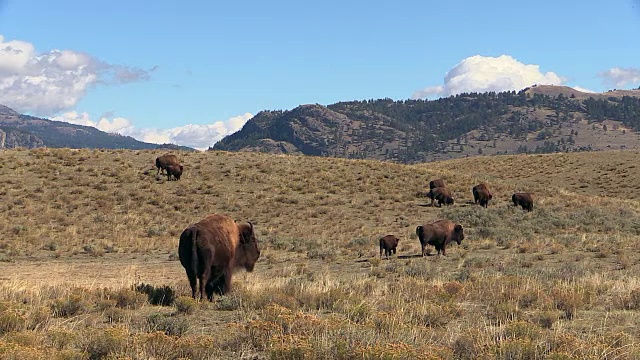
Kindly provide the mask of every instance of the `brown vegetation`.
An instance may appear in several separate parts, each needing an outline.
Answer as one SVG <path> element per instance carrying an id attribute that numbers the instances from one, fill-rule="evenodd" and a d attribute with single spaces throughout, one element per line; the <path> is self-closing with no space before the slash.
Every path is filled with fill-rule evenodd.
<path id="1" fill-rule="evenodd" d="M 118 151 L 51 149 L 0 151 L 0 324 L 0 358 L 139 358 L 173 359 L 242 358 L 367 358 L 631 359 L 639 356 L 640 299 L 640 228 L 637 221 L 640 210 L 640 154 L 630 151 L 518 156 L 480 157 L 409 166 L 372 161 L 218 152 L 178 154 L 189 170 L 178 183 L 156 176 L 153 161 L 160 151 Z M 257 236 L 261 241 L 261 255 L 253 273 L 234 277 L 235 291 L 211 302 L 194 302 L 176 251 L 180 232 L 193 221 L 212 213 L 225 213 L 234 218 L 255 220 Z M 420 257 L 420 244 L 415 233 L 416 225 L 447 218 L 464 226 L 465 241 L 447 252 L 448 257 Z M 457 204 L 441 208 L 425 207 L 425 179 L 444 178 Z M 394 260 L 380 262 L 377 234 L 394 233 L 400 240 Z M 491 183 L 493 198 L 489 209 L 474 206 L 469 187 L 481 182 Z M 536 194 L 536 210 L 528 213 L 514 208 L 510 196 L 519 188 Z"/>

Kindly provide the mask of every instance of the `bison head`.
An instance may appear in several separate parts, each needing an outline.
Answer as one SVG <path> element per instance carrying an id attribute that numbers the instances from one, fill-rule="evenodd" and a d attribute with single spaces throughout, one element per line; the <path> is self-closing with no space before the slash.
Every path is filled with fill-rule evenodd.
<path id="1" fill-rule="evenodd" d="M 260 251 L 257 239 L 256 239 L 253 226 L 251 222 L 247 224 L 238 224 L 240 239 L 240 255 L 242 262 L 240 265 L 244 266 L 247 271 L 249 272 L 253 271 L 255 265 L 260 255 Z"/>
<path id="2" fill-rule="evenodd" d="M 464 238 L 463 228 L 461 225 L 457 224 L 454 226 L 452 239 L 456 241 L 459 246 Z"/>

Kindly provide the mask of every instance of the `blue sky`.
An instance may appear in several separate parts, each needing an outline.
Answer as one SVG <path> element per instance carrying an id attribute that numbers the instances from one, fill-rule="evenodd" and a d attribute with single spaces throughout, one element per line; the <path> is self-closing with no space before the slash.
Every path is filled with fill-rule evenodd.
<path id="1" fill-rule="evenodd" d="M 464 91 L 513 90 L 537 83 L 557 83 L 592 91 L 640 87 L 640 0 L 519 2 L 511 1 L 326 1 L 307 4 L 301 1 L 242 1 L 221 3 L 216 1 L 159 1 L 151 2 L 112 0 L 108 2 L 0 0 L 0 103 L 25 113 L 97 127 L 154 142 L 170 141 L 203 149 L 238 128 L 259 111 L 269 109 L 290 109 L 300 104 L 315 103 L 326 105 L 340 101 L 390 97 L 394 99 L 435 98 Z"/>

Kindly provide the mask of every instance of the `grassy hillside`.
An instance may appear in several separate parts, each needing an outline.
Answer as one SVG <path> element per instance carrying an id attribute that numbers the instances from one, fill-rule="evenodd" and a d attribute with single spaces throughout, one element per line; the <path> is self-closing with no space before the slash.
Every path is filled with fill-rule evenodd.
<path id="1" fill-rule="evenodd" d="M 168 182 L 157 174 L 153 164 L 160 151 L 36 149 L 1 151 L 0 172 L 0 353 L 3 358 L 155 358 L 159 359 L 258 358 L 359 358 L 532 359 L 637 358 L 640 354 L 638 327 L 640 320 L 639 241 L 640 187 L 637 151 L 479 157 L 413 165 L 316 157 L 220 152 L 177 152 L 186 169 L 181 180 Z M 234 277 L 234 292 L 211 303 L 194 303 L 176 251 L 179 234 L 186 226 L 215 211 L 226 213 L 237 219 L 254 221 L 263 252 L 253 274 L 239 273 Z M 461 246 L 452 245 L 446 257 L 419 257 L 420 245 L 414 232 L 417 225 L 445 217 L 463 224 L 466 237 Z M 430 179 L 444 177 L 457 202 L 443 209 L 429 207 L 424 190 Z M 398 255 L 389 260 L 379 260 L 377 238 L 386 233 L 400 237 Z M 472 204 L 471 187 L 481 181 L 488 183 L 495 196 L 487 210 Z M 509 206 L 514 191 L 533 191 L 536 204 L 531 214 Z M 145 283 L 159 290 L 153 294 L 164 294 L 167 306 L 158 306 L 131 286 Z"/>

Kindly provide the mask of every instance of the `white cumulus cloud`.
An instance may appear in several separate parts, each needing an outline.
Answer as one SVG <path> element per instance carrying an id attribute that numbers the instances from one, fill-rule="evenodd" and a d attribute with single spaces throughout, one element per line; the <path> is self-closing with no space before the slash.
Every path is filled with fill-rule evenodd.
<path id="1" fill-rule="evenodd" d="M 201 150 L 206 150 L 224 137 L 240 130 L 249 119 L 254 116 L 250 113 L 246 113 L 238 116 L 232 117 L 224 121 L 216 121 L 210 124 L 201 125 L 197 124 L 191 124 L 167 129 L 145 128 L 136 128 L 130 120 L 122 117 L 114 117 L 110 119 L 106 116 L 102 116 L 99 120 L 92 120 L 89 114 L 85 112 L 79 113 L 75 111 L 71 111 L 51 119 L 80 125 L 91 126 L 103 131 L 113 133 L 118 133 L 122 135 L 129 136 L 141 141 L 160 144 L 171 143 L 190 147 Z"/>
<path id="2" fill-rule="evenodd" d="M 578 91 L 586 93 L 595 93 L 597 92 L 586 88 L 585 88 L 578 86 L 572 86 L 572 88 Z"/>
<path id="3" fill-rule="evenodd" d="M 478 92 L 519 90 L 535 84 L 559 85 L 564 82 L 563 78 L 553 72 L 542 73 L 538 65 L 524 64 L 507 55 L 502 55 L 498 57 L 488 57 L 477 55 L 466 58 L 454 67 L 446 74 L 443 85 L 430 86 L 414 92 L 412 98 L 425 98 L 435 96 L 448 96 L 468 92 Z"/>
<path id="4" fill-rule="evenodd" d="M 605 82 L 618 88 L 625 87 L 629 85 L 636 85 L 640 84 L 640 68 L 625 68 L 615 67 L 610 69 L 599 74 L 599 76 L 605 80 Z"/>
<path id="5" fill-rule="evenodd" d="M 49 115 L 72 109 L 85 94 L 89 87 L 95 84 L 115 84 L 148 80 L 151 72 L 156 68 L 148 70 L 120 65 L 108 64 L 81 52 L 54 49 L 47 52 L 37 53 L 33 44 L 24 41 L 14 40 L 6 41 L 4 37 L 0 34 L 0 104 L 6 105 L 20 112 L 27 112 L 39 115 Z"/>
<path id="6" fill-rule="evenodd" d="M 110 120 L 106 117 L 102 117 L 96 121 L 90 120 L 90 115 L 86 112 L 79 113 L 75 111 L 71 111 L 63 114 L 60 116 L 52 117 L 52 120 L 61 121 L 79 125 L 90 126 L 109 133 L 119 133 L 133 127 L 132 121 L 122 117 L 116 117 Z"/>

